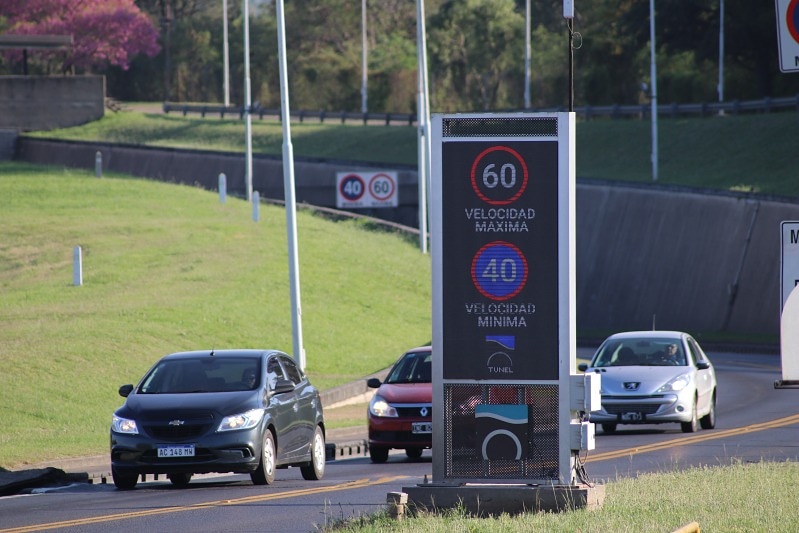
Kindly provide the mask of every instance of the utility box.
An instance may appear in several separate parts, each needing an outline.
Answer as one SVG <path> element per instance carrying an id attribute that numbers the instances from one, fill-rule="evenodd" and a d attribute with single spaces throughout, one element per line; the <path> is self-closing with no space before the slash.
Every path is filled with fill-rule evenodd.
<path id="1" fill-rule="evenodd" d="M 601 375 L 597 373 L 587 373 L 569 376 L 571 380 L 570 393 L 571 401 L 570 410 L 587 413 L 601 409 Z"/>

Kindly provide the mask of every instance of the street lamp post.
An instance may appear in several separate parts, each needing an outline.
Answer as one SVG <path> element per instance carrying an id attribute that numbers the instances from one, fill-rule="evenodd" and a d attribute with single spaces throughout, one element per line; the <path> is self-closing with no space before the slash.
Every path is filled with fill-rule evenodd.
<path id="1" fill-rule="evenodd" d="M 657 106 L 657 89 L 656 66 L 655 18 L 654 0 L 650 0 L 650 42 L 651 48 L 650 52 L 651 63 L 650 67 L 651 73 L 651 112 L 652 134 L 652 152 L 651 156 L 652 170 L 652 177 L 653 181 L 657 181 L 658 177 L 658 138 L 657 121 L 658 117 Z"/>

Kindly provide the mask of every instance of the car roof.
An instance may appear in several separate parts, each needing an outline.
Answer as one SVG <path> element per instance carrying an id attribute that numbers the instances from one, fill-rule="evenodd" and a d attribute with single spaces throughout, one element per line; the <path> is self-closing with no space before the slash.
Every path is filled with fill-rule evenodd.
<path id="1" fill-rule="evenodd" d="M 428 345 L 425 345 L 410 349 L 405 352 L 406 354 L 411 353 L 425 352 L 429 353 L 432 352 L 432 346 Z"/>
<path id="2" fill-rule="evenodd" d="M 191 359 L 201 357 L 206 357 L 211 356 L 223 358 L 232 357 L 248 357 L 255 358 L 267 354 L 278 353 L 283 354 L 283 352 L 271 349 L 227 349 L 219 350 L 211 349 L 209 350 L 201 350 L 178 352 L 172 353 L 163 357 L 162 359 Z"/>
<path id="3" fill-rule="evenodd" d="M 641 330 L 639 331 L 629 331 L 616 333 L 608 337 L 608 340 L 612 339 L 615 340 L 620 340 L 632 338 L 647 338 L 670 339 L 679 340 L 689 335 L 681 331 L 658 330 Z"/>

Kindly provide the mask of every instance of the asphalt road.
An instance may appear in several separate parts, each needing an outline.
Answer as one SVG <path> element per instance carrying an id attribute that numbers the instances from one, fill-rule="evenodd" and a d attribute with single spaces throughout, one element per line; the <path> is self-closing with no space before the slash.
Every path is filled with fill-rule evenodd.
<path id="1" fill-rule="evenodd" d="M 43 490 L 39 493 L 0 498 L 0 533 L 54 530 L 70 532 L 97 532 L 122 529 L 152 533 L 181 531 L 206 532 L 309 532 L 346 518 L 371 513 L 384 508 L 387 494 L 432 479 L 432 456 L 428 450 L 420 461 L 411 461 L 401 453 L 392 454 L 386 464 L 374 465 L 365 457 L 329 461 L 324 479 L 316 482 L 304 481 L 298 469 L 279 470 L 275 484 L 264 488 L 252 485 L 247 476 L 220 475 L 197 476 L 187 489 L 177 489 L 164 479 L 140 484 L 136 490 L 127 492 L 116 491 L 112 485 L 77 484 L 67 488 Z M 712 354 L 719 382 L 717 428 L 690 434 L 681 433 L 679 425 L 620 426 L 615 435 L 605 435 L 598 430 L 595 449 L 585 456 L 587 474 L 594 482 L 605 482 L 650 472 L 671 471 L 702 465 L 723 465 L 735 461 L 799 461 L 799 443 L 796 438 L 799 427 L 798 390 L 776 390 L 772 385 L 780 376 L 778 355 Z"/>

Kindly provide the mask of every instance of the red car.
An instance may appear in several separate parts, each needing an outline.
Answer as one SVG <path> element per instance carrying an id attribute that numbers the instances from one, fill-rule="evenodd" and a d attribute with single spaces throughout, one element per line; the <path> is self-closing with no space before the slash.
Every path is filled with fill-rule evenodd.
<path id="1" fill-rule="evenodd" d="M 432 351 L 430 345 L 409 350 L 396 362 L 383 382 L 376 378 L 372 378 L 367 381 L 368 387 L 378 389 L 369 404 L 368 413 L 369 450 L 372 463 L 386 463 L 390 449 L 404 449 L 408 458 L 415 459 L 421 457 L 423 450 L 432 446 Z"/>

